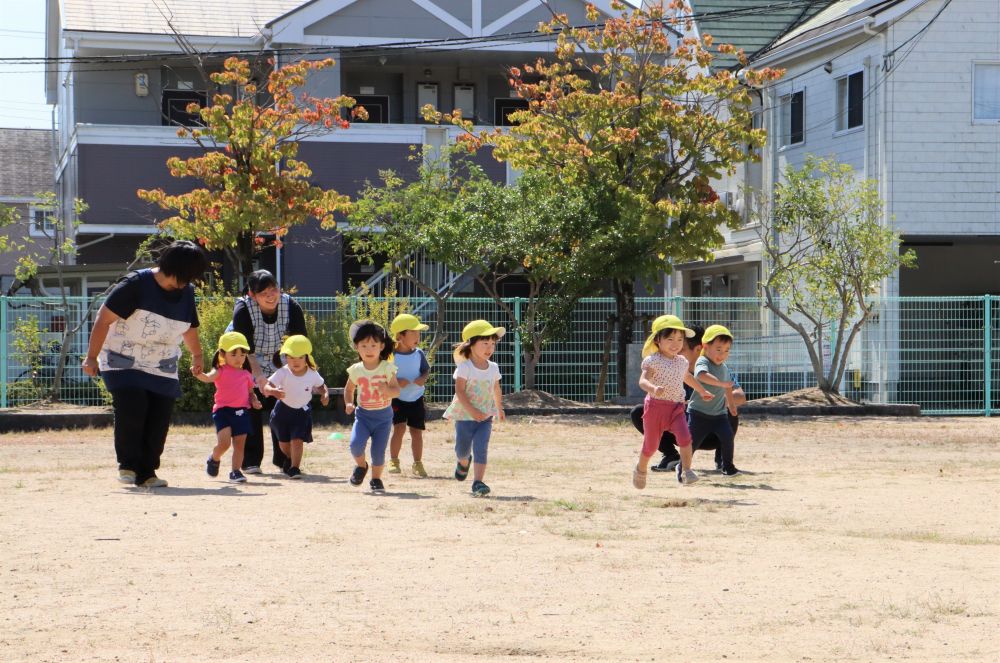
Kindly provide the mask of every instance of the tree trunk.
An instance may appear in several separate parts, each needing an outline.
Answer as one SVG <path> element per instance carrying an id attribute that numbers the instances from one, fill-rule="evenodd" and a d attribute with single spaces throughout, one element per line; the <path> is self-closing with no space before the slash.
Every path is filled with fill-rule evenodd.
<path id="1" fill-rule="evenodd" d="M 596 393 L 595 397 L 597 402 L 606 402 L 606 386 L 609 369 L 611 350 L 613 341 L 614 331 L 617 320 L 616 316 L 609 316 L 607 319 L 600 371 L 596 389 Z"/>
<path id="2" fill-rule="evenodd" d="M 627 375 L 628 347 L 631 342 L 635 316 L 635 279 L 620 280 L 615 278 L 613 285 L 616 298 L 616 312 L 619 333 L 617 347 L 617 381 L 619 397 L 623 397 L 627 392 Z"/>

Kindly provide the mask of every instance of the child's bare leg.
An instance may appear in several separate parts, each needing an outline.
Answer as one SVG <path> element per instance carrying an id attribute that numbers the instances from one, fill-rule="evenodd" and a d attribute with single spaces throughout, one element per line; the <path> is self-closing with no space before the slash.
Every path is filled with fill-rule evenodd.
<path id="1" fill-rule="evenodd" d="M 286 458 L 291 459 L 291 442 L 285 442 L 279 441 L 279 447 L 282 452 Z"/>
<path id="2" fill-rule="evenodd" d="M 411 438 L 411 448 L 414 462 L 418 462 L 422 461 L 423 443 L 423 430 L 411 427 L 409 430 Z M 398 448 L 395 455 L 394 457 L 398 457 Z"/>
<path id="3" fill-rule="evenodd" d="M 647 471 L 648 465 L 652 456 L 641 453 L 637 465 L 637 469 L 640 473 L 644 473 Z"/>
<path id="4" fill-rule="evenodd" d="M 404 436 L 406 429 L 406 423 L 403 422 L 398 424 L 394 424 L 392 430 L 392 435 L 390 441 L 390 458 L 398 461 Z"/>
<path id="5" fill-rule="evenodd" d="M 214 461 L 219 461 L 225 453 L 229 450 L 232 438 L 231 433 L 232 429 L 230 427 L 226 427 L 217 432 L 217 443 L 211 452 L 211 456 Z"/>
<path id="6" fill-rule="evenodd" d="M 372 465 L 372 479 L 380 479 L 382 475 L 385 465 Z"/>
<path id="7" fill-rule="evenodd" d="M 237 471 L 241 469 L 244 456 L 245 448 L 246 435 L 234 436 L 232 442 L 233 453 L 232 456 L 232 470 Z"/>
<path id="8" fill-rule="evenodd" d="M 691 469 L 693 456 L 693 450 L 692 445 L 689 444 L 685 446 L 681 446 L 678 448 L 681 461 L 681 466 L 684 471 L 688 471 Z"/>
<path id="9" fill-rule="evenodd" d="M 299 468 L 303 457 L 304 447 L 303 441 L 299 439 L 293 439 L 290 444 L 290 449 L 291 453 L 285 455 L 289 455 L 291 462 L 291 466 L 294 467 Z"/>
<path id="10" fill-rule="evenodd" d="M 358 467 L 367 468 L 368 464 L 365 456 L 366 455 L 362 454 L 357 456 L 353 456 L 354 459 Z"/>
<path id="11" fill-rule="evenodd" d="M 486 463 L 473 463 L 474 468 L 473 475 L 474 481 L 483 481 L 485 475 L 486 467 L 487 467 Z"/>

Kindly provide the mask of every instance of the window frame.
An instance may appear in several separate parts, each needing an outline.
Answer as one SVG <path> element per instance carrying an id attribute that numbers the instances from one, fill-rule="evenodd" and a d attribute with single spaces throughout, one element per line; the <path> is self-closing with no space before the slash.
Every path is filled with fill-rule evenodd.
<path id="1" fill-rule="evenodd" d="M 971 106 L 971 119 L 973 124 L 988 125 L 993 125 L 1000 124 L 1000 114 L 995 118 L 976 118 L 976 79 L 977 67 L 984 66 L 994 67 L 1000 70 L 1000 60 L 973 60 L 972 65 L 972 80 L 970 106 Z"/>
<path id="2" fill-rule="evenodd" d="M 779 150 L 783 150 L 803 146 L 806 142 L 806 88 L 803 88 L 791 91 L 786 94 L 779 95 Z M 801 95 L 800 107 L 801 115 L 801 140 L 795 142 L 791 142 L 792 129 L 791 105 L 794 95 Z M 789 122 L 787 128 L 785 124 L 786 103 Z"/>
<path id="3" fill-rule="evenodd" d="M 37 238 L 44 238 L 51 239 L 56 236 L 57 229 L 53 221 L 50 226 L 46 231 L 46 225 L 49 225 L 48 219 L 55 218 L 54 210 L 46 210 L 35 204 L 29 204 L 27 215 L 29 236 Z M 38 229 L 36 221 L 36 214 L 45 214 L 45 220 L 42 225 L 42 229 Z"/>
<path id="4" fill-rule="evenodd" d="M 866 98 L 865 87 L 864 69 L 860 68 L 836 77 L 834 81 L 835 89 L 834 93 L 835 109 L 834 135 L 837 136 L 857 131 L 863 130 L 865 126 L 865 115 L 864 102 Z M 850 78 L 861 75 L 861 96 L 858 102 L 860 106 L 861 123 L 849 127 L 850 105 Z M 841 100 L 841 82 L 843 80 L 846 92 L 845 99 Z M 840 125 L 843 120 L 843 126 Z"/>

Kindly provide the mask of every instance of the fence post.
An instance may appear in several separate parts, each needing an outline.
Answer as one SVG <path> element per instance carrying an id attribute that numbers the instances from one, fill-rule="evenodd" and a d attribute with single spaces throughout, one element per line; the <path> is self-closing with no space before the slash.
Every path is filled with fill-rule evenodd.
<path id="1" fill-rule="evenodd" d="M 991 295 L 984 295 L 984 345 L 983 349 L 984 365 L 984 413 L 987 417 L 991 416 L 992 394 L 991 384 L 992 380 L 992 361 L 991 352 L 992 346 L 991 329 L 992 325 L 991 304 Z"/>
<path id="2" fill-rule="evenodd" d="M 7 321 L 7 296 L 0 296 L 0 408 L 8 408 L 8 344 Z"/>
<path id="3" fill-rule="evenodd" d="M 520 327 L 521 317 L 521 309 L 522 297 L 514 297 L 514 308 L 515 318 L 517 322 L 514 332 L 514 392 L 519 392 L 522 388 L 522 375 L 521 366 L 522 360 Z"/>

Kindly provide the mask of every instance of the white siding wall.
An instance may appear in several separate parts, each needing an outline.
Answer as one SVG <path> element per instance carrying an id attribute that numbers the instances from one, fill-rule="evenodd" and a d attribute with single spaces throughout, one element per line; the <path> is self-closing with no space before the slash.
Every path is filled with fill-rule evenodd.
<path id="1" fill-rule="evenodd" d="M 998 206 L 1000 186 L 1000 124 L 974 124 L 972 120 L 972 77 L 974 61 L 1000 61 L 1000 0 L 956 0 L 947 8 L 902 63 L 897 55 L 895 70 L 887 86 L 887 101 L 891 110 L 888 119 L 888 160 L 890 213 L 894 215 L 896 226 L 907 235 L 991 235 L 1000 233 Z M 890 27 L 889 48 L 899 45 L 932 19 L 944 0 L 935 0 L 927 3 Z"/>

